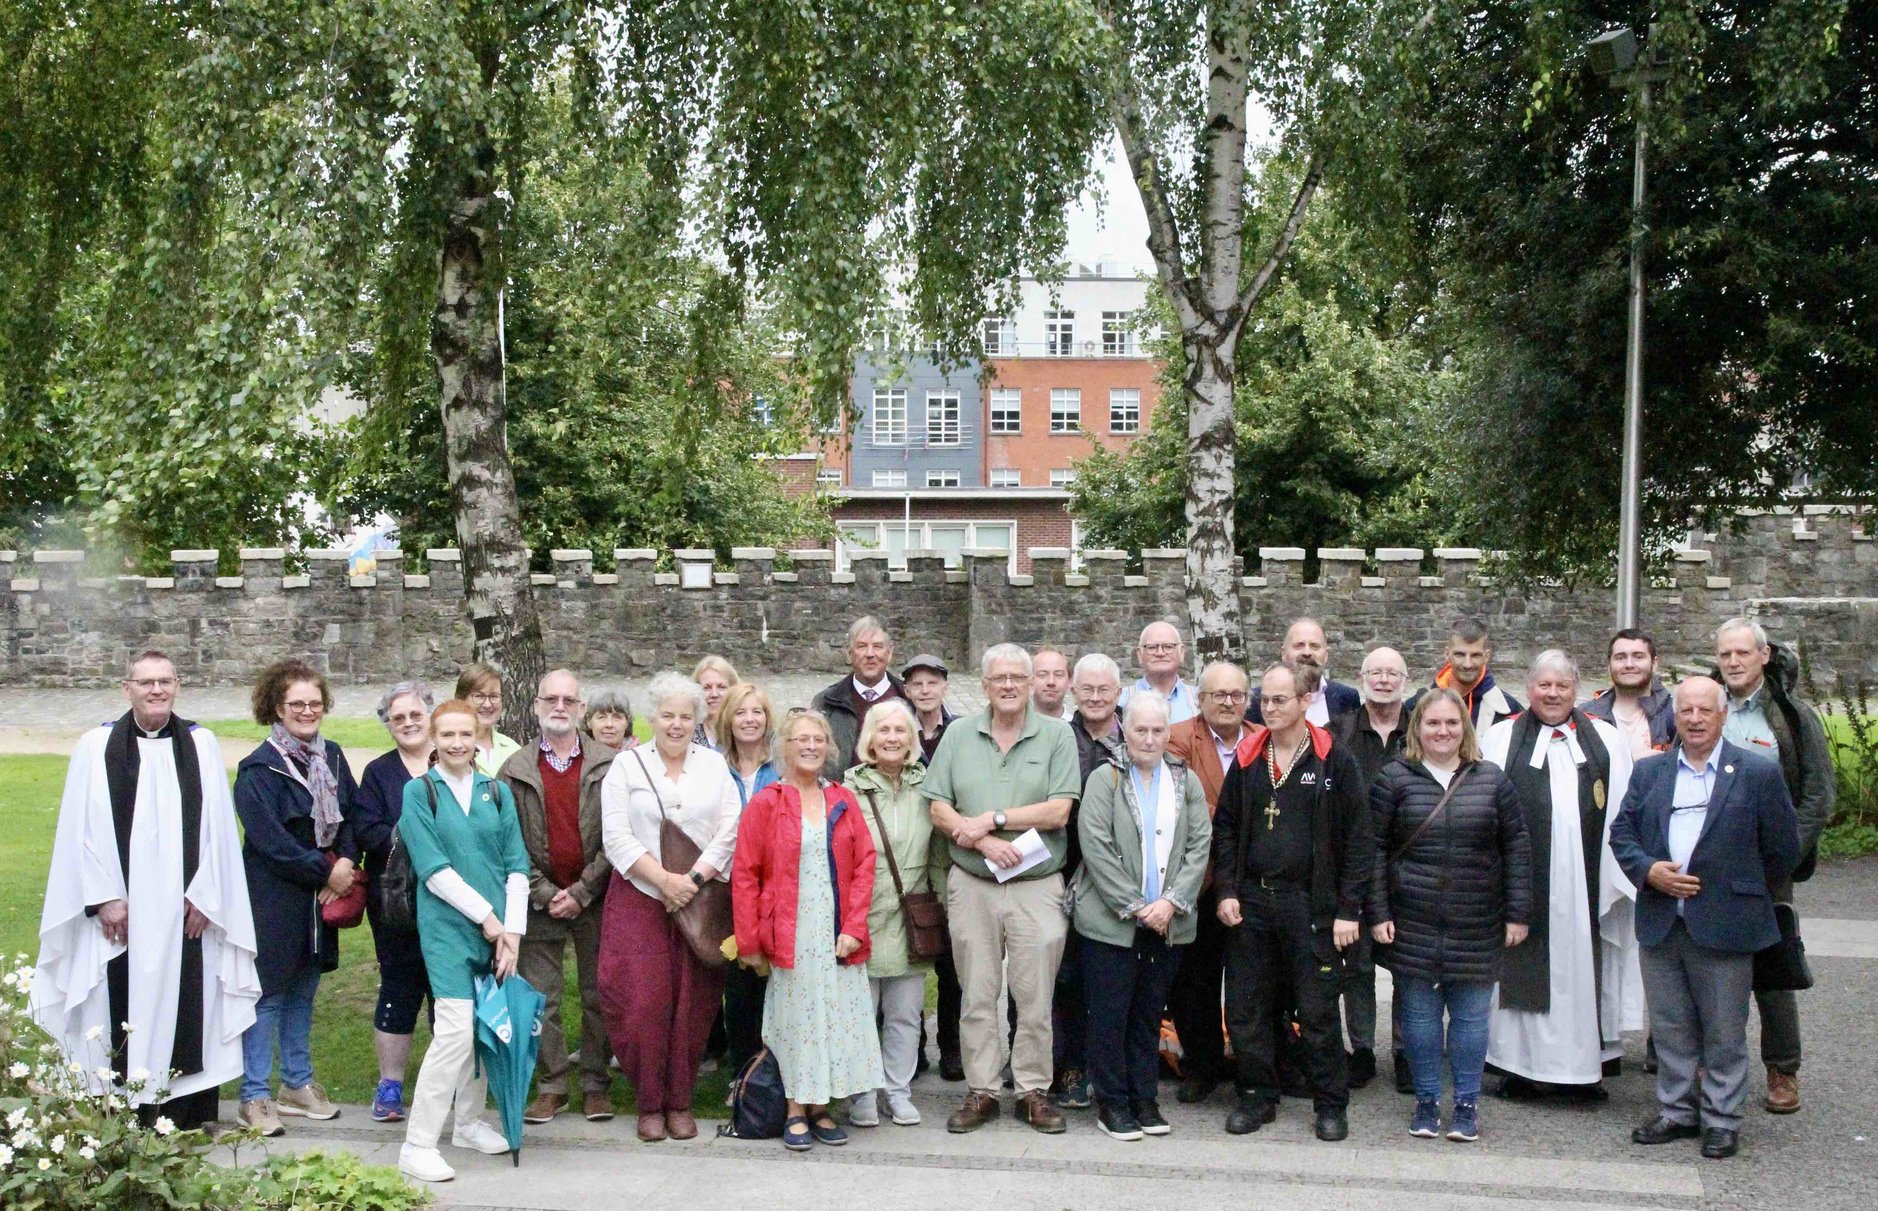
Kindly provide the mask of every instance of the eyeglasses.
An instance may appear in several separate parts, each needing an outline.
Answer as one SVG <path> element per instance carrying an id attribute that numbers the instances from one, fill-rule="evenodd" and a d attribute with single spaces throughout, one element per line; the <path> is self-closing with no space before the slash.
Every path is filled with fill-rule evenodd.
<path id="1" fill-rule="evenodd" d="M 582 700 L 578 696 L 564 695 L 537 695 L 535 700 L 539 703 L 552 707 L 574 707 L 580 705 Z"/>
<path id="2" fill-rule="evenodd" d="M 481 705 L 499 705 L 503 699 L 499 690 L 491 692 L 474 692 L 468 695 L 468 699 L 472 702 Z"/>
<path id="3" fill-rule="evenodd" d="M 1246 703 L 1249 694 L 1239 691 L 1207 691 L 1205 696 L 1221 703 L 1236 705 Z"/>
<path id="4" fill-rule="evenodd" d="M 420 712 L 391 714 L 386 721 L 393 725 L 418 724 L 424 722 L 427 714 Z"/>
<path id="5" fill-rule="evenodd" d="M 1374 680 L 1402 680 L 1406 677 L 1406 673 L 1393 669 L 1384 668 L 1380 669 L 1363 670 L 1362 676 L 1367 679 Z"/>
<path id="6" fill-rule="evenodd" d="M 174 688 L 178 683 L 177 678 L 156 678 L 134 679 L 128 681 L 129 684 L 144 692 L 149 692 L 154 690 Z"/>
<path id="7" fill-rule="evenodd" d="M 1275 708 L 1280 709 L 1297 699 L 1298 695 L 1273 695 L 1260 693 L 1259 700 L 1263 708 Z"/>
<path id="8" fill-rule="evenodd" d="M 1178 651 L 1181 646 L 1179 643 L 1158 643 L 1152 644 L 1144 643 L 1139 646 L 1143 652 L 1151 654 L 1166 654 Z"/>
<path id="9" fill-rule="evenodd" d="M 283 703 L 283 708 L 289 712 L 303 714 L 318 713 L 324 710 L 325 704 L 320 700 L 309 700 L 305 701 L 288 701 Z"/>
<path id="10" fill-rule="evenodd" d="M 986 682 L 991 685 L 1007 687 L 1024 685 L 1032 679 L 1028 676 L 1015 674 L 1002 675 L 987 677 Z"/>

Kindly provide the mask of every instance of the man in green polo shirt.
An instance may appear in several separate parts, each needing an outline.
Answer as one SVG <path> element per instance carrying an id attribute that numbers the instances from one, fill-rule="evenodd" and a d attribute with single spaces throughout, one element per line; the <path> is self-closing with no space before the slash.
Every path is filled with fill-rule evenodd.
<path id="1" fill-rule="evenodd" d="M 1001 992 L 1007 970 L 1018 1019 L 1010 1063 L 1019 1097 L 1018 1117 L 1043 1133 L 1063 1132 L 1066 1121 L 1047 1095 L 1052 1077 L 1052 994 L 1067 932 L 1063 875 L 1071 808 L 1082 792 L 1076 742 L 1066 723 L 1040 715 L 1029 704 L 1033 662 L 1022 647 L 1004 643 L 985 650 L 981 664 L 986 711 L 958 720 L 945 731 L 921 789 L 930 798 L 933 824 L 950 839 L 951 868 L 946 888 L 954 960 L 962 989 L 961 1039 L 969 1093 L 946 1125 L 954 1134 L 975 1130 L 999 1115 Z M 1047 858 L 1001 883 L 993 870 L 1020 867 L 1024 855 L 1013 842 L 1034 828 L 1047 848 Z"/>

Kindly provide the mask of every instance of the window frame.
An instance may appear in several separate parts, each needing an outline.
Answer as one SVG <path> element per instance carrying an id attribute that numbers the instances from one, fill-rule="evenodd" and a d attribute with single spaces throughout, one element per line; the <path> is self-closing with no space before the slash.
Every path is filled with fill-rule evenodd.
<path id="1" fill-rule="evenodd" d="M 1081 388 L 1050 388 L 1050 409 L 1049 432 L 1053 436 L 1078 434 L 1082 428 L 1082 411 Z M 1073 397 L 1074 410 L 1073 417 L 1062 411 L 1064 405 L 1071 401 L 1069 397 Z M 1065 417 L 1070 421 L 1065 428 Z"/>
<path id="2" fill-rule="evenodd" d="M 870 419 L 870 432 L 871 444 L 878 447 L 905 447 L 908 443 L 908 393 L 905 387 L 877 387 L 873 389 Z M 883 416 L 897 412 L 898 440 L 893 440 L 893 425 L 883 422 Z"/>

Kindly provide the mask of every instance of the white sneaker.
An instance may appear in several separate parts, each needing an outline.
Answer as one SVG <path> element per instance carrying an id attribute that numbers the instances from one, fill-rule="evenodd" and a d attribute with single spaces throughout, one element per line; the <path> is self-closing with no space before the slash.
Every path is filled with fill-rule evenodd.
<path id="1" fill-rule="evenodd" d="M 922 1120 L 920 1113 L 908 1097 L 889 1094 L 886 1099 L 891 1121 L 897 1126 L 919 1126 Z"/>
<path id="2" fill-rule="evenodd" d="M 451 1142 L 453 1146 L 490 1155 L 506 1154 L 512 1150 L 503 1134 L 485 1121 L 479 1119 L 472 1122 L 466 1127 L 459 1127 L 453 1130 Z"/>
<path id="3" fill-rule="evenodd" d="M 455 1176 L 455 1171 L 442 1157 L 436 1148 L 422 1148 L 407 1143 L 401 1146 L 398 1168 L 403 1175 L 422 1182 L 437 1183 L 452 1180 Z"/>
<path id="4" fill-rule="evenodd" d="M 849 1106 L 849 1124 L 858 1128 L 876 1128 L 880 1122 L 879 1108 L 876 1091 L 870 1091 L 852 1096 Z"/>

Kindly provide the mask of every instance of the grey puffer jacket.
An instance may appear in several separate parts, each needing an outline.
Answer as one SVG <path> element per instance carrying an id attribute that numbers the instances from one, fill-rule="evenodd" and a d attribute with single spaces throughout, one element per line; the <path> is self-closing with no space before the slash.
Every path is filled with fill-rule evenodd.
<path id="1" fill-rule="evenodd" d="M 1443 787 L 1423 765 L 1398 756 L 1384 766 L 1369 790 L 1376 844 L 1376 868 L 1369 890 L 1368 920 L 1395 923 L 1395 944 L 1377 953 L 1397 978 L 1490 982 L 1498 980 L 1506 924 L 1529 924 L 1531 909 L 1531 864 L 1529 836 L 1514 786 L 1500 768 L 1484 760 L 1463 766 L 1455 775 L 1461 782 L 1440 818 L 1414 836 L 1443 798 Z"/>

